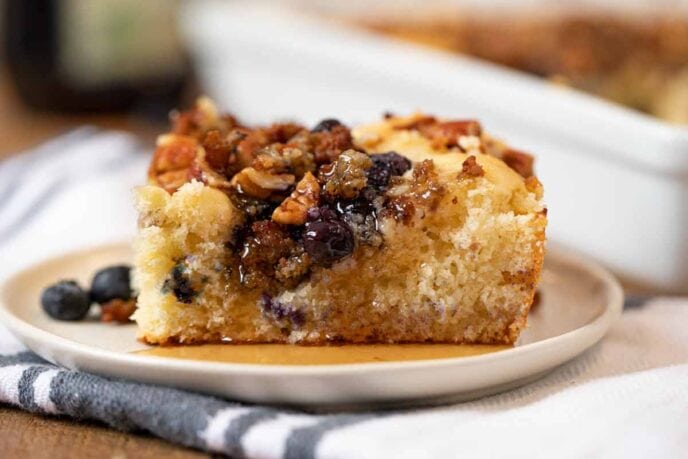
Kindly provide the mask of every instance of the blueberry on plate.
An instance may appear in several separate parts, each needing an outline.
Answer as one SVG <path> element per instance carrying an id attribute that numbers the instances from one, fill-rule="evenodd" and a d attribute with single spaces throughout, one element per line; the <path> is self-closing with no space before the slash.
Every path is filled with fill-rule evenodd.
<path id="1" fill-rule="evenodd" d="M 44 310 L 49 316 L 57 320 L 72 321 L 77 321 L 83 319 L 87 314 L 90 308 L 91 302 L 89 298 L 89 294 L 85 291 L 74 281 L 68 281 L 64 280 L 45 288 L 41 296 L 41 303 Z"/>
<path id="2" fill-rule="evenodd" d="M 132 296 L 132 291 L 130 281 L 130 273 L 131 269 L 129 266 L 121 265 L 108 267 L 100 270 L 96 273 L 92 281 L 90 293 L 92 301 L 102 304 L 114 299 L 129 300 Z"/>

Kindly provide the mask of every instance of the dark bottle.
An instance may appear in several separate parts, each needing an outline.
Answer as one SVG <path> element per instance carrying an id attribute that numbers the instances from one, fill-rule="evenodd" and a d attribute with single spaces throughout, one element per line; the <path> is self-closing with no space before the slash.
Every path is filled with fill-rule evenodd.
<path id="1" fill-rule="evenodd" d="M 181 97 L 190 84 L 192 72 L 190 62 L 181 45 L 176 24 L 177 1 L 162 0 L 5 0 L 4 25 L 5 55 L 9 72 L 22 99 L 33 108 L 74 112 L 140 111 L 153 115 L 166 115 L 169 110 L 179 105 Z"/>

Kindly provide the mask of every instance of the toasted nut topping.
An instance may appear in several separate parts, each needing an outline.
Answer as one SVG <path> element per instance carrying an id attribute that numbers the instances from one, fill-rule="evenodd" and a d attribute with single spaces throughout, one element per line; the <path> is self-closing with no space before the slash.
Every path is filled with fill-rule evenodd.
<path id="1" fill-rule="evenodd" d="M 463 120 L 461 121 L 447 121 L 438 123 L 439 130 L 449 137 L 453 136 L 456 140 L 460 136 L 480 136 L 482 133 L 482 127 L 478 121 L 474 120 Z"/>
<path id="2" fill-rule="evenodd" d="M 511 168 L 525 178 L 527 178 L 534 175 L 533 168 L 534 158 L 528 154 L 517 150 L 507 149 L 502 154 L 501 159 Z"/>
<path id="3" fill-rule="evenodd" d="M 423 135 L 431 140 L 434 146 L 439 147 L 454 147 L 459 145 L 460 138 L 465 136 L 476 137 L 480 137 L 482 133 L 482 127 L 476 120 L 462 120 L 460 121 L 450 121 L 420 124 L 417 128 Z"/>
<path id="4" fill-rule="evenodd" d="M 392 118 L 391 123 L 393 129 L 400 130 L 418 130 L 422 127 L 433 125 L 437 123 L 437 119 L 433 116 L 425 115 L 417 113 L 412 116 L 407 118 L 396 119 Z"/>
<path id="5" fill-rule="evenodd" d="M 207 131 L 214 129 L 218 129 L 226 131 L 238 125 L 237 120 L 228 115 L 220 115 L 214 103 L 208 97 L 200 97 L 196 102 L 193 108 L 180 112 L 174 111 L 171 116 L 172 128 L 172 133 L 191 136 L 201 140 Z"/>
<path id="6" fill-rule="evenodd" d="M 208 154 L 204 147 L 200 147 L 194 161 L 188 171 L 187 181 L 190 180 L 195 179 L 217 189 L 227 189 L 231 188 L 231 184 L 227 179 L 225 175 L 218 172 L 208 162 Z"/>
<path id="7" fill-rule="evenodd" d="M 154 183 L 161 187 L 170 194 L 175 192 L 179 188 L 187 182 L 189 181 L 189 169 L 182 169 L 180 170 L 167 172 L 161 174 L 156 177 Z"/>
<path id="8" fill-rule="evenodd" d="M 482 167 L 476 160 L 476 156 L 470 155 L 462 164 L 462 170 L 459 174 L 459 178 L 462 179 L 462 178 L 481 177 L 485 175 L 484 169 Z"/>
<path id="9" fill-rule="evenodd" d="M 289 169 L 289 163 L 284 157 L 281 152 L 282 149 L 279 150 L 275 148 L 267 147 L 264 152 L 255 157 L 250 166 L 259 171 L 274 174 L 286 173 Z"/>
<path id="10" fill-rule="evenodd" d="M 134 312 L 136 308 L 136 299 L 134 298 L 129 300 L 115 299 L 105 303 L 101 307 L 101 315 L 100 320 L 103 322 L 112 322 L 127 323 L 130 321 L 130 317 Z"/>
<path id="11" fill-rule="evenodd" d="M 305 223 L 307 219 L 307 210 L 318 205 L 320 196 L 320 187 L 318 181 L 312 173 L 307 172 L 289 197 L 284 200 L 278 208 L 276 208 L 272 215 L 272 220 L 278 223 L 290 225 L 301 225 Z"/>
<path id="12" fill-rule="evenodd" d="M 233 177 L 231 183 L 240 193 L 260 199 L 268 199 L 277 192 L 286 190 L 295 183 L 295 177 L 291 174 L 272 174 L 254 169 L 253 167 L 248 167 L 243 169 Z"/>
<path id="13" fill-rule="evenodd" d="M 158 137 L 156 150 L 148 172 L 150 182 L 159 186 L 171 193 L 175 191 L 188 180 L 188 170 L 192 165 L 197 154 L 198 148 L 198 143 L 196 139 L 186 136 L 170 134 Z"/>
<path id="14" fill-rule="evenodd" d="M 155 152 L 151 169 L 157 172 L 166 172 L 188 167 L 196 155 L 198 144 L 197 140 L 191 137 L 180 135 L 168 134 L 157 137 L 157 147 Z"/>
<path id="15" fill-rule="evenodd" d="M 369 156 L 356 150 L 350 149 L 342 153 L 335 162 L 321 168 L 320 177 L 324 184 L 324 190 L 328 195 L 351 199 L 356 197 L 362 189 L 366 187 L 367 183 L 366 171 L 371 168 L 373 163 Z"/>

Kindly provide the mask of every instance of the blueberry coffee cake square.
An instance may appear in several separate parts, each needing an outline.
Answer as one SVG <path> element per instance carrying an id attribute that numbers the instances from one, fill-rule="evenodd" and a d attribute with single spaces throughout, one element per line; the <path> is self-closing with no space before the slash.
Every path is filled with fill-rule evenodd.
<path id="1" fill-rule="evenodd" d="M 292 122 L 250 128 L 231 116 L 220 114 L 211 101 L 202 97 L 193 109 L 173 115 L 171 131 L 159 137 L 148 175 L 150 184 L 135 190 L 139 221 L 134 276 L 139 295 L 135 316 L 141 340 L 154 344 L 230 342 L 321 344 L 423 342 L 513 344 L 526 323 L 543 263 L 546 221 L 542 186 L 533 173 L 533 158 L 486 134 L 478 121 L 440 119 L 420 113 L 409 116 L 386 115 L 380 122 L 351 129 L 335 119 L 327 119 L 310 128 Z"/>

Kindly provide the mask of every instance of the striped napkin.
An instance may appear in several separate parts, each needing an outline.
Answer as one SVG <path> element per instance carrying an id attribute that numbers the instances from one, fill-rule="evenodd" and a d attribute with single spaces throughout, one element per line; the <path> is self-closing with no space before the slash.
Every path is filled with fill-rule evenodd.
<path id="1" fill-rule="evenodd" d="M 376 412 L 316 414 L 264 406 L 254 406 L 179 390 L 106 378 L 56 367 L 27 350 L 0 326 L 0 401 L 32 412 L 98 420 L 120 430 L 148 432 L 173 442 L 234 457 L 265 458 L 324 458 L 553 457 L 685 457 L 688 447 L 688 326 L 688 300 L 680 298 L 629 299 L 621 319 L 602 342 L 588 352 L 532 384 L 513 391 L 467 403 L 431 408 Z M 54 140 L 30 152 L 0 163 L 0 277 L 43 257 L 69 249 L 132 236 L 136 217 L 131 208 L 131 188 L 142 181 L 148 157 L 132 138 L 124 134 L 83 128 Z"/>

